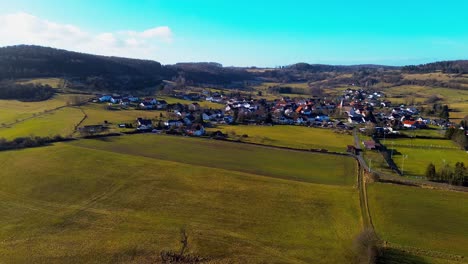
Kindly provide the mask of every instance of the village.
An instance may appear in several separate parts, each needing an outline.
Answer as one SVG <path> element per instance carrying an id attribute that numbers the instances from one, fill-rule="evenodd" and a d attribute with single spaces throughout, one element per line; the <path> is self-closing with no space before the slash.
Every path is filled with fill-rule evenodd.
<path id="1" fill-rule="evenodd" d="M 98 95 L 89 102 L 106 105 L 109 112 L 118 109 L 134 109 L 152 111 L 165 111 L 165 115 L 160 114 L 159 119 L 155 120 L 140 118 L 136 118 L 135 123 L 115 124 L 120 128 L 133 129 L 137 132 L 145 132 L 181 134 L 193 136 L 202 136 L 206 134 L 206 128 L 212 128 L 218 125 L 291 125 L 326 128 L 342 131 L 349 131 L 356 127 L 363 133 L 370 136 L 387 137 L 401 137 L 400 131 L 410 131 L 427 129 L 431 126 L 442 130 L 457 126 L 446 118 L 426 118 L 418 107 L 395 104 L 388 100 L 383 92 L 352 87 L 345 90 L 338 96 L 313 96 L 309 98 L 295 97 L 283 97 L 272 100 L 267 100 L 263 98 L 253 98 L 240 93 L 228 95 L 218 92 L 205 91 L 201 93 L 189 92 L 183 93 L 179 92 L 171 95 L 172 98 L 178 99 L 177 103 L 169 103 L 165 100 L 154 97 L 146 97 L 142 98 L 129 95 L 123 96 L 112 94 Z M 80 128 L 85 134 L 96 134 L 106 130 L 107 124 L 97 124 Z M 218 107 L 203 107 L 202 101 L 215 103 Z"/>

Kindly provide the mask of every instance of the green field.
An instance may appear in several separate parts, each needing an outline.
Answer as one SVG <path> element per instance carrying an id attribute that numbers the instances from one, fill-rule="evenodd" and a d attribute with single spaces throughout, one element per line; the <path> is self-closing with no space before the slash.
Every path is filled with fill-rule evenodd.
<path id="1" fill-rule="evenodd" d="M 76 125 L 83 119 L 84 115 L 81 110 L 75 107 L 66 107 L 60 109 L 36 116 L 33 118 L 5 127 L 0 127 L 0 138 L 13 139 L 17 137 L 40 136 L 51 136 L 60 135 L 65 137 L 71 135 L 74 131 Z"/>
<path id="2" fill-rule="evenodd" d="M 336 133 L 329 129 L 311 128 L 300 126 L 283 126 L 279 125 L 275 126 L 240 126 L 219 126 L 212 130 L 220 130 L 226 133 L 228 133 L 231 138 L 239 138 L 237 136 L 248 135 L 247 139 L 242 136 L 241 140 L 247 142 L 259 143 L 269 145 L 302 149 L 326 149 L 330 151 L 341 152 L 345 152 L 347 145 L 353 145 L 353 137 L 350 135 Z"/>
<path id="3" fill-rule="evenodd" d="M 411 129 L 399 130 L 400 133 L 405 135 L 409 137 L 417 137 L 417 136 L 421 137 L 425 137 L 438 138 L 444 139 L 445 137 L 446 130 L 437 128 L 436 126 L 430 126 L 430 128 L 428 129 Z"/>
<path id="4" fill-rule="evenodd" d="M 450 117 L 456 119 L 462 119 L 468 116 L 468 100 L 467 98 L 464 102 L 460 103 L 454 103 L 450 104 L 450 108 L 454 109 L 455 111 L 450 113 Z"/>
<path id="5" fill-rule="evenodd" d="M 348 173 L 356 171 L 355 160 L 349 157 L 283 150 L 221 141 L 147 134 L 140 134 L 131 136 L 115 137 L 104 140 L 82 140 L 71 143 L 74 145 L 89 148 L 166 160 L 181 162 L 194 165 L 211 167 L 269 176 L 299 181 L 337 185 L 345 185 L 352 186 L 355 182 L 355 177 Z"/>
<path id="6" fill-rule="evenodd" d="M 444 164 L 449 164 L 453 166 L 456 162 L 466 162 L 468 159 L 468 153 L 459 149 L 454 143 L 454 141 L 438 139 L 392 139 L 387 141 L 386 145 L 391 152 L 392 147 L 394 150 L 393 158 L 400 171 L 403 167 L 405 176 L 416 176 L 421 177 L 425 176 L 425 172 L 428 164 L 432 162 L 436 167 L 437 170 L 441 168 Z"/>
<path id="7" fill-rule="evenodd" d="M 387 95 L 389 100 L 393 103 L 402 104 L 408 103 L 410 98 L 414 99 L 415 103 L 420 104 L 426 107 L 430 107 L 430 105 L 426 105 L 426 101 L 431 95 L 436 95 L 441 99 L 440 103 L 447 104 L 457 112 L 450 112 L 450 118 L 455 121 L 468 115 L 468 90 L 444 88 L 442 87 L 431 87 L 411 85 L 405 85 L 403 86 L 398 86 L 387 88 L 383 90 Z"/>
<path id="8" fill-rule="evenodd" d="M 331 180 L 322 177 L 325 162 L 339 164 L 347 160 L 333 161 L 320 155 L 259 148 L 253 149 L 226 142 L 214 142 L 163 136 L 142 135 L 99 140 L 83 140 L 71 143 L 59 143 L 49 147 L 0 152 L 0 191 L 0 255 L 2 261 L 21 263 L 155 263 L 161 250 L 179 250 L 179 229 L 185 227 L 189 236 L 189 252 L 210 259 L 216 263 L 348 263 L 353 237 L 362 227 L 357 190 L 351 186 L 355 175 L 351 160 L 348 170 L 341 170 L 341 176 L 336 175 L 332 185 L 325 185 Z M 257 162 L 250 161 L 247 152 L 253 152 Z"/>
<path id="9" fill-rule="evenodd" d="M 71 101 L 71 97 L 79 96 L 71 94 L 66 95 L 61 94 L 55 96 L 51 99 L 45 101 L 35 102 L 23 102 L 15 100 L 0 100 L 0 125 L 13 123 L 20 120 L 31 117 L 35 115 L 43 113 L 47 110 L 52 110 L 58 107 L 67 105 L 67 102 Z"/>
<path id="10" fill-rule="evenodd" d="M 377 233 L 382 239 L 398 246 L 421 249 L 427 251 L 433 251 L 436 256 L 447 254 L 468 257 L 468 225 L 466 221 L 468 217 L 468 194 L 403 186 L 376 183 L 368 186 L 369 205 L 372 217 Z"/>
<path id="11" fill-rule="evenodd" d="M 164 116 L 167 114 L 166 111 L 157 111 L 153 110 L 149 111 L 141 110 L 108 110 L 107 105 L 103 104 L 88 104 L 81 107 L 87 116 L 86 120 L 83 123 L 83 125 L 89 125 L 102 124 L 107 121 L 116 125 L 120 123 L 130 123 L 135 124 L 137 118 L 142 117 L 140 118 L 155 119 L 159 119 L 161 112 Z"/>
<path id="12" fill-rule="evenodd" d="M 167 96 L 158 96 L 157 99 L 160 100 L 165 100 L 168 104 L 172 104 L 179 103 L 185 105 L 190 105 L 190 104 L 195 102 L 181 99 Z M 202 101 L 197 101 L 196 104 L 197 103 L 203 108 L 210 109 L 208 108 L 217 109 L 221 109 L 225 107 L 225 105 L 224 104 L 216 103 L 204 100 Z"/>
<path id="13" fill-rule="evenodd" d="M 381 142 L 390 147 L 393 145 L 398 147 L 400 146 L 407 147 L 411 147 L 416 146 L 414 147 L 429 148 L 438 148 L 455 149 L 459 149 L 456 144 L 452 141 L 447 139 L 431 139 L 409 138 L 399 138 L 395 139 L 391 138 L 393 139 L 386 139 L 385 142 L 382 138 Z"/>

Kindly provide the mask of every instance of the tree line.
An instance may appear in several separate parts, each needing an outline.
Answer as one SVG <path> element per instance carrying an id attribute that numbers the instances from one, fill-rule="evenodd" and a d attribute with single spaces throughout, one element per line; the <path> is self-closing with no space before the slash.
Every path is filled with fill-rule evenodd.
<path id="1" fill-rule="evenodd" d="M 17 149 L 37 147 L 44 146 L 54 142 L 58 142 L 68 140 L 60 135 L 56 135 L 52 137 L 39 137 L 35 136 L 27 137 L 19 137 L 12 140 L 7 140 L 4 138 L 0 138 L 0 151 Z"/>
<path id="2" fill-rule="evenodd" d="M 450 128 L 446 130 L 446 135 L 445 133 L 446 138 L 451 140 L 455 142 L 460 148 L 464 149 L 468 149 L 468 137 L 465 130 L 467 128 L 462 126 L 464 129 Z"/>
<path id="3" fill-rule="evenodd" d="M 463 74 L 468 73 L 468 60 L 459 60 L 455 61 L 443 61 L 425 64 L 404 66 L 402 69 L 403 72 L 412 73 L 428 73 L 433 72 L 440 71 L 444 73 Z"/>
<path id="4" fill-rule="evenodd" d="M 50 98 L 54 95 L 55 91 L 53 88 L 48 85 L 34 84 L 19 84 L 12 81 L 4 81 L 0 83 L 0 99 L 12 100 L 29 101 L 41 101 L 46 100 Z"/>
<path id="5" fill-rule="evenodd" d="M 435 164 L 431 163 L 427 166 L 425 175 L 427 179 L 431 181 L 447 183 L 453 185 L 468 186 L 468 169 L 463 162 L 457 162 L 454 167 L 453 167 L 448 164 L 444 164 L 441 168 L 437 170 Z"/>

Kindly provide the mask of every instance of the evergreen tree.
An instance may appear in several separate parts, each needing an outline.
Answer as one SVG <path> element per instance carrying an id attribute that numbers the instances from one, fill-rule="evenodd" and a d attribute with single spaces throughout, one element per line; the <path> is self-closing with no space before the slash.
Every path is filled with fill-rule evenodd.
<path id="1" fill-rule="evenodd" d="M 453 175 L 453 182 L 452 184 L 458 185 L 462 185 L 466 176 L 467 172 L 467 170 L 463 162 L 457 162 L 455 166 L 454 172 Z"/>
<path id="2" fill-rule="evenodd" d="M 430 180 L 435 180 L 437 177 L 435 165 L 432 163 L 431 163 L 427 166 L 426 170 L 426 173 L 425 174 L 427 179 Z"/>

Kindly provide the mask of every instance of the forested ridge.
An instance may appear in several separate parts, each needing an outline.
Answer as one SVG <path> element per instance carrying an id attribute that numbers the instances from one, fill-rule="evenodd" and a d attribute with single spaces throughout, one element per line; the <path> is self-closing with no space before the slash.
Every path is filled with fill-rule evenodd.
<path id="1" fill-rule="evenodd" d="M 364 87 L 368 87 L 380 83 L 393 86 L 404 85 L 416 85 L 465 89 L 468 85 L 464 79 L 452 79 L 448 81 L 444 81 L 433 79 L 410 79 L 404 78 L 404 74 L 439 72 L 450 74 L 461 74 L 468 73 L 468 60 L 446 61 L 401 67 L 378 65 L 332 65 L 299 63 L 265 70 L 252 67 L 226 67 L 216 62 L 197 62 L 179 63 L 172 65 L 163 65 L 156 61 L 94 55 L 38 46 L 19 45 L 0 48 L 0 81 L 30 78 L 59 77 L 67 79 L 71 87 L 77 90 L 85 90 L 91 92 L 126 92 L 133 93 L 156 89 L 162 86 L 163 80 L 170 80 L 187 85 L 248 89 L 252 82 L 276 82 L 280 83 L 301 82 L 306 82 L 315 87 L 325 87 L 330 88 L 353 84 Z M 10 83 L 0 88 L 8 91 L 2 91 L 2 98 L 11 97 L 13 93 L 10 88 L 22 89 L 19 93 L 30 91 L 30 87 L 20 86 L 15 86 Z M 42 87 L 32 97 L 37 98 L 47 97 L 44 92 L 46 88 Z"/>

